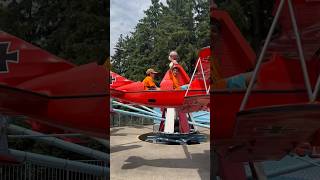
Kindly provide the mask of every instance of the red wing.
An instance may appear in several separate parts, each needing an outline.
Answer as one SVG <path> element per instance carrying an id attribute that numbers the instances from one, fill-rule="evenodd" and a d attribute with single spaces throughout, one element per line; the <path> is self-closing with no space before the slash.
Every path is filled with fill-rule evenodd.
<path id="1" fill-rule="evenodd" d="M 114 89 L 110 89 L 110 93 L 111 97 L 119 97 L 123 95 L 124 93 L 124 91 Z"/>
<path id="2" fill-rule="evenodd" d="M 107 115 L 109 111 L 109 97 L 107 93 L 109 88 L 106 84 L 107 71 L 103 67 L 93 63 L 76 67 L 72 64 L 26 42 L 9 34 L 0 31 L 0 111 L 23 115 L 33 119 L 37 119 L 43 123 L 51 125 L 56 127 L 84 133 L 95 136 L 106 138 L 108 133 L 109 123 L 107 119 Z"/>
<path id="3" fill-rule="evenodd" d="M 0 81 L 1 82 L 14 86 L 25 81 L 41 76 L 57 72 L 62 71 L 75 67 L 74 65 L 60 58 L 53 55 L 46 51 L 39 48 L 16 37 L 6 33 L 2 31 L 0 31 Z"/>

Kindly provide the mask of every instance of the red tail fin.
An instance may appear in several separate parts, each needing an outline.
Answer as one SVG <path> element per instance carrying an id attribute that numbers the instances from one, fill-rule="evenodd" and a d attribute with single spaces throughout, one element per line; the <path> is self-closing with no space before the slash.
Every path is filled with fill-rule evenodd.
<path id="1" fill-rule="evenodd" d="M 210 72 L 210 60 L 211 52 L 210 47 L 204 47 L 206 48 L 202 48 L 199 52 L 199 61 L 201 62 L 197 62 L 198 66 L 197 67 L 196 72 L 193 78 L 193 82 L 194 81 L 191 86 L 194 88 L 195 87 L 200 88 L 198 87 L 202 87 L 202 90 L 205 86 L 204 85 L 203 75 L 207 84 L 207 88 L 209 86 Z M 199 83 L 195 83 L 196 80 Z"/>
<path id="2" fill-rule="evenodd" d="M 134 82 L 132 81 L 127 79 L 122 76 L 121 76 L 118 74 L 111 71 L 110 72 L 110 88 L 113 89 L 117 88 L 121 86 L 123 86 L 129 84 Z"/>
<path id="3" fill-rule="evenodd" d="M 254 52 L 241 33 L 227 12 L 218 10 L 214 10 L 211 12 L 211 16 L 215 25 L 211 30 L 211 34 L 213 35 L 212 42 L 213 53 L 214 59 L 219 61 L 219 65 L 221 73 L 222 73 L 222 77 L 230 77 L 230 76 L 245 72 L 250 69 L 254 67 L 255 56 Z"/>
<path id="4" fill-rule="evenodd" d="M 177 76 L 178 82 L 182 85 L 188 84 L 190 82 L 190 78 L 181 65 L 178 64 L 174 65 L 178 68 L 180 73 Z M 172 80 L 169 75 L 171 70 L 167 70 L 167 71 L 160 84 L 161 89 L 166 90 L 172 90 L 173 88 L 173 84 Z"/>

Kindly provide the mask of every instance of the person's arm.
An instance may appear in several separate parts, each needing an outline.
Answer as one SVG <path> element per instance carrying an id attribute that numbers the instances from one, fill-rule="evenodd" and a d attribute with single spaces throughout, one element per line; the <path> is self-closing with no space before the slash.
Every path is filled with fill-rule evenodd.
<path id="1" fill-rule="evenodd" d="M 168 58 L 171 62 L 170 65 L 172 62 L 172 65 L 177 64 L 179 63 L 177 61 L 173 59 L 169 56 Z"/>

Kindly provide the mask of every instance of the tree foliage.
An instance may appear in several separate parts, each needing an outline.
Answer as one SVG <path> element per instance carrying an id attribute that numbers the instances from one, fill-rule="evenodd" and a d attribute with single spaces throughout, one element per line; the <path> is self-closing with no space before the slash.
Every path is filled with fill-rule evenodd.
<path id="1" fill-rule="evenodd" d="M 197 58 L 197 54 L 200 49 L 209 45 L 210 44 L 209 13 L 209 1 L 205 0 L 168 0 L 165 5 L 157 0 L 152 0 L 152 4 L 145 12 L 145 17 L 140 19 L 133 32 L 126 37 L 120 36 L 115 48 L 115 53 L 111 58 L 112 67 L 114 71 L 124 76 L 133 80 L 142 80 L 145 75 L 145 71 L 149 68 L 153 68 L 162 73 L 157 77 L 162 77 L 168 68 L 168 55 L 170 51 L 175 50 L 177 51 L 180 57 L 179 63 L 183 65 L 187 72 L 190 74 L 194 67 L 195 62 Z"/>
<path id="2" fill-rule="evenodd" d="M 84 64 L 96 60 L 106 59 L 106 51 L 109 50 L 109 0 L 28 0 L 13 0 L 5 2 L 0 8 L 0 29 L 41 47 L 58 56 L 72 61 L 73 63 L 80 64 Z"/>

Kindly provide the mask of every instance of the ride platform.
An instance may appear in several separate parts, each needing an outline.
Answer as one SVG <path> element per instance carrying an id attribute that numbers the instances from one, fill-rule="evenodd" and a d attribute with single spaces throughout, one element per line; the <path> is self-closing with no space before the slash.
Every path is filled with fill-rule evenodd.
<path id="1" fill-rule="evenodd" d="M 148 126 L 128 126 L 111 128 L 110 135 L 111 135 L 110 148 L 111 153 L 110 164 L 110 178 L 118 180 L 126 179 L 135 180 L 148 180 L 152 179 L 155 180 L 172 179 L 195 180 L 199 179 L 206 180 L 210 180 L 210 142 L 207 141 L 200 144 L 186 145 L 176 145 L 156 144 L 143 141 L 139 139 L 139 135 L 153 132 L 153 125 Z M 199 132 L 208 137 L 210 136 L 210 129 L 198 128 Z"/>

